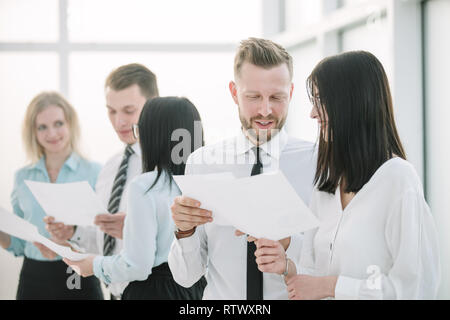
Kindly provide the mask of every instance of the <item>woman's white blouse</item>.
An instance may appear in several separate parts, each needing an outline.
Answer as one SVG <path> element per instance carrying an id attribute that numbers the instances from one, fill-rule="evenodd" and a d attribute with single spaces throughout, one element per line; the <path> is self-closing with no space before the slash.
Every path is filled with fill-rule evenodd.
<path id="1" fill-rule="evenodd" d="M 440 277 L 440 265 L 438 251 L 437 233 L 432 215 L 424 197 L 420 180 L 411 164 L 400 158 L 394 158 L 385 162 L 354 197 L 344 210 L 342 210 L 339 188 L 332 194 L 315 190 L 312 199 L 310 207 L 320 221 L 319 228 L 306 232 L 300 262 L 300 273 L 319 276 L 332 275 L 338 276 L 335 292 L 335 299 L 432 299 L 436 298 Z"/>

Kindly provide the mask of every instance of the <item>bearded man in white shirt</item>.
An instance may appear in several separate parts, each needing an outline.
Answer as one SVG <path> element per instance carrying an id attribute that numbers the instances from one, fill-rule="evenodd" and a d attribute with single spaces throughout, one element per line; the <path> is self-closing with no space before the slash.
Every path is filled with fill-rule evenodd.
<path id="1" fill-rule="evenodd" d="M 242 41 L 235 57 L 234 74 L 235 81 L 230 82 L 229 87 L 232 97 L 238 108 L 242 128 L 236 137 L 199 149 L 187 159 L 186 174 L 199 174 L 230 171 L 239 176 L 246 176 L 278 170 L 282 171 L 303 201 L 308 205 L 313 187 L 316 160 L 313 143 L 289 137 L 283 128 L 294 88 L 292 81 L 293 71 L 292 57 L 280 45 L 268 40 L 252 38 Z M 274 274 L 262 274 L 256 266 L 254 253 L 242 233 L 231 226 L 217 225 L 213 223 L 212 213 L 201 208 L 199 201 L 182 196 L 176 198 L 171 210 L 177 230 L 169 255 L 169 265 L 175 280 L 182 286 L 190 287 L 204 275 L 208 283 L 202 299 L 231 299 L 235 300 L 288 299 L 286 286 L 282 277 Z M 298 234 L 278 242 L 288 260 L 295 264 L 298 262 L 303 235 Z M 256 271 L 251 269 L 254 263 Z"/>
<path id="2" fill-rule="evenodd" d="M 46 217 L 47 229 L 54 238 L 64 241 L 69 240 L 72 246 L 81 249 L 86 252 L 107 255 L 113 255 L 119 253 L 122 248 L 122 239 L 125 216 L 127 211 L 126 204 L 126 192 L 129 182 L 136 176 L 142 173 L 141 152 L 139 145 L 133 135 L 132 126 L 137 123 L 145 102 L 149 99 L 159 96 L 156 75 L 144 66 L 139 64 L 128 64 L 115 69 L 110 73 L 105 82 L 105 90 L 106 106 L 109 119 L 120 140 L 126 144 L 126 148 L 115 155 L 106 162 L 99 175 L 96 186 L 96 192 L 108 210 L 117 211 L 97 215 L 95 221 L 96 227 L 67 226 L 61 223 L 55 223 L 53 217 Z M 127 283 L 110 284 L 108 288 L 111 294 L 111 299 L 119 299 Z M 92 264 L 92 260 L 85 262 Z"/>

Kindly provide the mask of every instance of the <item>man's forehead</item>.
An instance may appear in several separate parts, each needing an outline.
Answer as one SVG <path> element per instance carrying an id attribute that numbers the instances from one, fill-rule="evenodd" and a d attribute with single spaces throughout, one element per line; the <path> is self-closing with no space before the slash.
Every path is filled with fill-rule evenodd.
<path id="1" fill-rule="evenodd" d="M 139 87 L 133 85 L 127 88 L 120 90 L 115 90 L 109 87 L 105 88 L 106 106 L 113 109 L 123 109 L 128 108 L 137 107 L 145 103 L 146 99 L 141 93 Z"/>
<path id="2" fill-rule="evenodd" d="M 287 77 L 291 80 L 289 69 L 286 63 L 282 63 L 277 65 L 269 66 L 262 66 L 256 65 L 250 62 L 246 61 L 241 66 L 239 72 L 235 76 L 236 80 L 244 77 L 249 74 L 263 74 L 268 75 L 273 74 L 277 74 Z"/>
<path id="3" fill-rule="evenodd" d="M 118 110 L 122 109 L 126 110 L 127 109 L 132 109 L 137 107 L 136 105 L 132 104 L 118 104 L 110 103 L 109 105 L 107 101 L 106 107 L 110 109 Z"/>

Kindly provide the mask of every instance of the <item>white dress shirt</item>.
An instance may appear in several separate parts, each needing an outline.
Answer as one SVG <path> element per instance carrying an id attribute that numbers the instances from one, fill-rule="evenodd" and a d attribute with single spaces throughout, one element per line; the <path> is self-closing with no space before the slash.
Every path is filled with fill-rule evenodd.
<path id="1" fill-rule="evenodd" d="M 245 236 L 236 237 L 234 227 L 217 225 L 213 223 L 208 223 L 196 228 L 195 233 L 189 237 L 173 241 L 169 257 L 169 266 L 176 282 L 185 287 L 190 287 L 199 280 L 201 276 L 206 275 L 207 285 L 205 289 L 203 299 L 221 299 L 246 300 L 246 292 L 247 240 Z M 300 140 L 288 137 L 283 129 L 275 136 L 270 141 L 260 146 L 260 155 L 264 173 L 280 169 L 306 204 L 308 205 L 313 188 L 316 160 L 314 144 Z M 253 146 L 241 131 L 237 137 L 212 145 L 198 149 L 187 159 L 186 174 L 200 174 L 231 171 L 238 176 L 250 176 L 252 167 L 256 161 L 254 152 L 251 150 Z M 263 293 L 264 299 L 287 299 L 288 295 L 282 275 L 263 273 Z M 293 235 L 287 253 L 288 257 L 295 262 L 299 262 L 303 234 Z"/>
<path id="2" fill-rule="evenodd" d="M 96 185 L 96 193 L 100 198 L 106 209 L 107 208 L 115 177 L 117 173 L 121 162 L 123 158 L 124 151 L 122 150 L 106 162 L 99 174 Z M 75 233 L 71 239 L 71 243 L 74 243 L 88 253 L 98 254 L 103 255 L 104 233 L 97 227 L 84 227 L 78 226 Z M 132 147 L 134 152 L 130 157 L 128 161 L 127 177 L 120 203 L 118 212 L 122 212 L 127 213 L 127 190 L 131 180 L 142 172 L 141 150 L 139 144 L 135 143 Z M 120 296 L 129 282 L 112 283 L 108 288 L 114 296 Z M 121 250 L 123 245 L 121 240 L 116 238 L 115 248 L 112 254 L 118 254 Z"/>
<path id="3" fill-rule="evenodd" d="M 436 297 L 440 276 L 437 234 L 433 218 L 424 197 L 420 180 L 411 164 L 400 158 L 393 158 L 383 164 L 342 211 L 339 185 L 334 194 L 314 190 L 310 207 L 320 221 L 320 227 L 306 232 L 302 252 L 299 273 L 321 276 L 330 275 L 338 276 L 335 292 L 335 299 L 432 299 Z"/>

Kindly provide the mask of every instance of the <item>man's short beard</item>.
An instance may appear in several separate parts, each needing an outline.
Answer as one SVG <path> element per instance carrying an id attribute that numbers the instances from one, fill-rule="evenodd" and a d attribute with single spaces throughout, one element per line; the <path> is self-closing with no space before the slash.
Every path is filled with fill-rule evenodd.
<path id="1" fill-rule="evenodd" d="M 274 131 L 274 135 L 280 131 L 283 127 L 286 121 L 287 115 L 280 120 L 271 115 L 267 118 L 263 118 L 259 116 L 250 118 L 250 121 L 248 121 L 244 118 L 239 109 L 239 116 L 241 123 L 242 127 L 249 136 L 254 140 L 260 144 L 264 143 L 268 141 L 272 138 L 272 131 Z M 259 129 L 254 129 L 251 125 L 254 120 L 270 120 L 276 123 L 275 127 L 269 130 Z"/>

